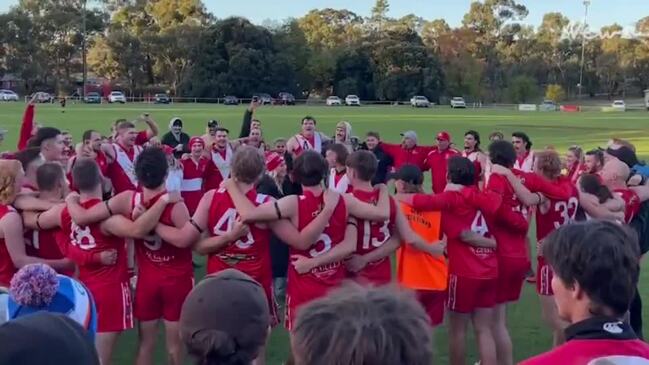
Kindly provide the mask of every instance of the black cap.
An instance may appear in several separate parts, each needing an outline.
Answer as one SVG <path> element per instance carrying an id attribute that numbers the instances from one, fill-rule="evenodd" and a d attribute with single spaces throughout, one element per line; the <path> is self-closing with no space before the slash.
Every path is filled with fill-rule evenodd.
<path id="1" fill-rule="evenodd" d="M 631 168 L 639 163 L 636 155 L 634 151 L 628 147 L 624 146 L 619 147 L 621 148 L 616 149 L 608 148 L 605 153 L 615 157 L 626 164 L 626 165 Z"/>
<path id="2" fill-rule="evenodd" d="M 400 167 L 398 171 L 395 172 L 388 175 L 388 179 L 392 179 L 399 180 L 415 185 L 419 185 L 423 184 L 424 177 L 422 172 L 420 168 L 415 165 L 409 164 L 405 164 Z"/>
<path id="3" fill-rule="evenodd" d="M 219 122 L 216 120 L 209 120 L 207 124 L 208 127 L 211 128 L 215 128 L 219 126 Z"/>

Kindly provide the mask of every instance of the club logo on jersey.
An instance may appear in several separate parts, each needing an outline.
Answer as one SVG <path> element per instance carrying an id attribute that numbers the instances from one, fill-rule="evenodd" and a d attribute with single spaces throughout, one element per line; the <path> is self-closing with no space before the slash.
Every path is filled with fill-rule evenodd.
<path id="1" fill-rule="evenodd" d="M 159 251 L 162 246 L 162 240 L 158 235 L 154 234 L 155 235 L 151 235 L 144 237 L 143 242 L 145 247 L 150 250 L 153 251 Z"/>

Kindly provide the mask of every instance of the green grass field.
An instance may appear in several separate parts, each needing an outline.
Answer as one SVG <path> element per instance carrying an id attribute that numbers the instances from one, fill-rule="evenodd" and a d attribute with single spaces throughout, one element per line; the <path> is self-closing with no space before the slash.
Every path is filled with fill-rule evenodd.
<path id="1" fill-rule="evenodd" d="M 527 131 L 537 149 L 550 145 L 562 150 L 575 143 L 587 149 L 603 145 L 610 136 L 628 139 L 634 142 L 641 156 L 649 157 L 649 113 L 639 112 L 608 114 L 598 112 L 573 114 L 563 113 L 526 113 L 503 110 L 452 110 L 448 108 L 416 109 L 388 106 L 351 108 L 341 107 L 335 108 L 298 106 L 292 107 L 267 106 L 259 109 L 256 116 L 261 120 L 265 139 L 269 141 L 280 136 L 288 137 L 297 131 L 302 117 L 312 114 L 318 121 L 318 129 L 332 135 L 336 121 L 345 120 L 352 122 L 354 135 L 362 136 L 369 130 L 378 131 L 386 141 L 398 142 L 400 132 L 412 129 L 418 133 L 421 144 L 433 143 L 435 134 L 441 130 L 448 130 L 461 147 L 464 130 L 473 129 L 479 131 L 485 141 L 490 131 L 499 130 L 506 134 L 519 130 Z M 208 119 L 217 119 L 230 129 L 233 136 L 238 135 L 244 107 L 227 107 L 205 104 L 179 104 L 164 106 L 138 104 L 89 106 L 72 104 L 62 113 L 59 105 L 38 105 L 35 119 L 44 125 L 70 130 L 77 141 L 83 131 L 92 128 L 107 134 L 111 123 L 118 118 L 135 118 L 144 112 L 149 112 L 160 126 L 162 133 L 166 132 L 168 121 L 175 116 L 182 117 L 188 134 L 203 134 Z M 509 321 L 514 347 L 515 360 L 520 360 L 547 350 L 551 343 L 550 335 L 541 322 L 539 303 L 532 285 L 525 285 L 523 299 L 509 309 Z M 0 107 L 0 128 L 10 130 L 0 150 L 14 150 L 24 103 L 2 103 Z M 269 365 L 279 364 L 286 358 L 288 351 L 288 338 L 284 329 L 276 329 L 272 335 L 267 353 Z M 115 364 L 132 364 L 136 348 L 136 331 L 130 331 L 121 337 L 114 360 Z M 447 364 L 447 339 L 444 327 L 436 330 L 436 364 Z M 641 279 L 641 292 L 646 294 L 649 287 L 649 275 L 645 269 Z M 159 341 L 156 363 L 164 363 L 163 341 Z M 469 358 L 475 361 L 473 339 L 469 338 Z M 645 304 L 645 318 L 649 318 L 649 306 Z M 199 269 L 197 279 L 203 276 L 203 271 Z"/>

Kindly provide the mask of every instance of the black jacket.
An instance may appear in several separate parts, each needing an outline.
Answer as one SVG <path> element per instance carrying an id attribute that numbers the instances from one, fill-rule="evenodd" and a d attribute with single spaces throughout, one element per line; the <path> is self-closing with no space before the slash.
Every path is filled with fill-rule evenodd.
<path id="1" fill-rule="evenodd" d="M 174 148 L 178 145 L 182 143 L 183 147 L 182 151 L 174 151 L 174 157 L 179 158 L 181 157 L 183 153 L 190 153 L 190 145 L 189 147 L 190 136 L 182 131 L 180 137 L 180 141 L 177 140 L 171 132 L 168 132 L 162 136 L 161 143 L 170 147 Z"/>
<path id="2" fill-rule="evenodd" d="M 393 165 L 393 159 L 383 151 L 380 144 L 372 151 L 378 161 L 378 165 L 376 173 L 372 181 L 372 185 L 381 184 L 386 183 L 387 179 L 387 175 L 391 166 Z M 369 150 L 364 142 L 360 145 L 360 149 Z"/>

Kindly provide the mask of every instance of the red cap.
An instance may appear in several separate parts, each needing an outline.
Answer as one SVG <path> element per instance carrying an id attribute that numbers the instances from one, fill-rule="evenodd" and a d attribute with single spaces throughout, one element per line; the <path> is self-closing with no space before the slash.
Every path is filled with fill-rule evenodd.
<path id="1" fill-rule="evenodd" d="M 284 158 L 278 154 L 274 152 L 267 152 L 265 156 L 266 165 L 268 172 L 272 172 L 273 171 L 277 168 L 283 163 L 284 163 Z"/>
<path id="2" fill-rule="evenodd" d="M 438 133 L 436 139 L 439 140 L 446 141 L 450 142 L 451 138 L 450 134 L 448 132 L 444 131 Z"/>
<path id="3" fill-rule="evenodd" d="M 205 146 L 205 143 L 203 139 L 200 137 L 192 137 L 189 142 L 189 147 L 190 147 L 197 143 L 202 145 L 204 149 Z"/>
<path id="4" fill-rule="evenodd" d="M 161 147 L 163 151 L 166 155 L 172 155 L 174 151 L 175 150 L 171 147 L 167 145 L 162 145 L 162 147 Z"/>

